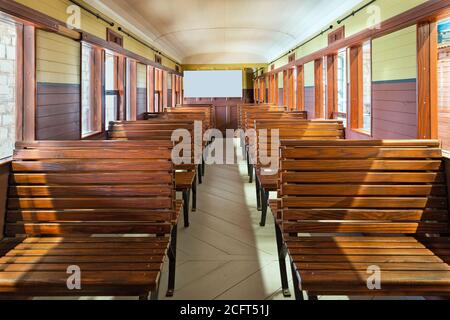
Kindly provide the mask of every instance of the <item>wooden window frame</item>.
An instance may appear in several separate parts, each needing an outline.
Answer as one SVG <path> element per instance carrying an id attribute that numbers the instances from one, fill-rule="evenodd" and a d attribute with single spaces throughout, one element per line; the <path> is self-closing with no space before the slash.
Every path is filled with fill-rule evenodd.
<path id="1" fill-rule="evenodd" d="M 369 40 L 362 41 L 359 45 L 351 47 L 349 56 L 350 70 L 350 125 L 350 129 L 356 132 L 372 137 L 373 135 L 373 101 L 371 102 L 371 128 L 370 132 L 364 130 L 364 109 L 364 85 L 363 62 L 363 48 L 364 44 L 370 41 L 372 49 L 372 39 L 367 39 Z M 372 92 L 373 72 L 371 72 L 371 90 Z M 371 49 L 371 65 L 373 62 L 372 56 L 373 52 Z M 373 93 L 371 94 L 372 100 L 373 100 Z"/>
<path id="2" fill-rule="evenodd" d="M 83 134 L 82 107 L 83 96 L 82 83 L 80 86 L 80 133 L 81 139 L 88 139 L 105 131 L 103 123 L 104 119 L 103 110 L 103 72 L 104 58 L 103 49 L 89 44 L 90 43 L 81 43 L 81 50 L 83 50 L 83 46 L 87 46 L 92 50 L 90 64 L 91 76 L 90 74 L 91 81 L 90 85 L 92 86 L 90 89 L 92 97 L 90 108 L 92 108 L 94 117 L 95 126 L 95 130 L 87 134 Z M 81 69 L 83 64 L 83 57 L 81 53 Z M 80 82 L 82 82 L 82 78 L 80 78 Z"/>
<path id="3" fill-rule="evenodd" d="M 323 58 L 319 59 L 314 60 L 314 71 L 315 93 L 315 113 L 314 118 L 319 119 L 325 118 L 324 101 L 324 91 L 323 76 L 324 78 L 323 69 Z"/>
<path id="4" fill-rule="evenodd" d="M 301 65 L 297 67 L 297 79 L 296 83 L 297 87 L 297 96 L 296 100 L 297 108 L 298 111 L 304 111 L 305 109 L 304 96 L 304 67 L 305 66 Z"/>
<path id="5" fill-rule="evenodd" d="M 295 99 L 294 78 L 295 68 L 289 68 L 287 72 L 287 102 L 288 110 L 293 112 L 296 108 L 295 103 Z"/>
<path id="6" fill-rule="evenodd" d="M 288 105 L 288 72 L 287 70 L 283 70 L 283 105 L 286 106 Z"/>
<path id="7" fill-rule="evenodd" d="M 338 106 L 337 83 L 337 67 L 338 69 L 337 60 L 337 54 L 329 55 L 326 57 L 327 61 L 327 119 L 334 119 L 335 115 L 338 111 Z"/>
<path id="8" fill-rule="evenodd" d="M 275 74 L 274 75 L 274 90 L 275 94 L 274 99 L 274 104 L 277 105 L 279 104 L 279 74 L 277 73 Z"/>
<path id="9" fill-rule="evenodd" d="M 361 128 L 363 124 L 363 65 L 362 44 L 351 47 L 350 50 L 349 60 L 350 64 L 350 119 L 350 128 L 355 131 L 361 132 Z"/>
<path id="10" fill-rule="evenodd" d="M 438 130 L 438 76 L 437 72 L 438 58 L 437 22 L 434 18 L 433 20 L 421 22 L 417 26 L 417 61 L 418 73 L 417 77 L 418 83 L 417 99 L 418 103 L 418 139 L 437 139 L 439 135 Z"/>

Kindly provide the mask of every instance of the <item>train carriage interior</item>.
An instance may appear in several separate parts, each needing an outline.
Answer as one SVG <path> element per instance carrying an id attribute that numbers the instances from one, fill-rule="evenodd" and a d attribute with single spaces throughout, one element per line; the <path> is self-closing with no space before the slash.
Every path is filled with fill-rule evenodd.
<path id="1" fill-rule="evenodd" d="M 450 0 L 0 0 L 0 300 L 146 300 L 156 304 L 183 301 L 258 301 L 299 305 L 326 300 L 411 300 L 415 301 L 448 300 L 450 289 Z M 252 309 L 238 308 L 255 314 L 269 312 L 263 306 Z M 201 309 L 186 309 L 181 314 L 198 315 Z"/>

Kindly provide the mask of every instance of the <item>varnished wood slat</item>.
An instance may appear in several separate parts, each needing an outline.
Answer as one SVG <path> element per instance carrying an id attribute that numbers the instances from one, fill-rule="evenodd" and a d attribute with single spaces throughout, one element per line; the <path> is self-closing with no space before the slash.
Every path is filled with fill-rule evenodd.
<path id="1" fill-rule="evenodd" d="M 72 210 L 67 209 L 63 210 L 11 210 L 7 211 L 7 222 L 16 222 L 20 221 L 37 222 L 60 221 L 58 222 L 69 221 L 141 221 L 155 221 L 170 221 L 175 214 L 175 211 L 165 210 L 132 210 L 128 209 L 124 210 L 112 209 L 100 209 Z"/>
<path id="2" fill-rule="evenodd" d="M 126 152 L 119 149 L 90 149 L 88 158 L 83 149 L 77 150 L 78 149 L 47 150 L 27 149 L 29 150 L 20 149 L 16 149 L 14 153 L 14 160 L 27 160 L 50 159 L 82 159 L 86 158 L 93 159 L 159 159 L 165 158 L 170 160 L 171 154 L 171 149 L 162 149 L 154 150 L 150 149 L 143 149 L 139 150 L 135 149 L 131 149 Z"/>
<path id="3" fill-rule="evenodd" d="M 311 185 L 309 184 L 305 185 L 285 184 L 281 186 L 283 195 L 316 196 L 314 195 L 337 196 L 399 196 L 408 195 L 412 197 L 417 196 L 434 196 L 447 197 L 447 192 L 445 185 L 364 185 L 352 185 L 346 184 L 340 185 L 328 184 L 324 189 L 324 185 Z"/>
<path id="4" fill-rule="evenodd" d="M 283 198 L 282 203 L 284 208 L 363 208 L 380 208 L 384 209 L 401 208 L 419 208 L 421 209 L 428 208 L 447 209 L 447 202 L 446 198 L 439 198 L 397 197 L 317 197 L 290 197 L 288 196 Z"/>
<path id="5" fill-rule="evenodd" d="M 438 172 L 361 172 L 289 172 L 285 173 L 282 173 L 282 182 L 285 183 L 363 183 L 410 183 L 435 183 L 440 184 L 445 183 L 445 174 Z"/>
<path id="6" fill-rule="evenodd" d="M 312 160 L 288 160 L 286 161 L 282 161 L 281 165 L 284 170 L 313 171 L 361 171 L 365 170 L 370 171 L 443 171 L 442 161 L 438 160 L 322 160 L 318 161 Z"/>
<path id="7" fill-rule="evenodd" d="M 416 210 L 412 209 L 408 210 L 381 210 L 359 209 L 289 209 L 285 209 L 283 212 L 283 216 L 285 220 L 369 220 L 411 221 L 418 221 L 422 220 L 435 221 L 449 221 L 448 210 Z"/>
<path id="8" fill-rule="evenodd" d="M 57 197 L 67 197 L 68 194 L 72 197 L 88 197 L 92 198 L 105 196 L 114 197 L 149 197 L 153 196 L 168 197 L 172 195 L 173 189 L 168 185 L 145 185 L 137 186 L 111 185 L 83 186 L 73 185 L 75 186 L 15 186 L 9 187 L 9 197 L 23 197 L 27 198 L 36 197 L 48 197 L 52 198 Z"/>
<path id="9" fill-rule="evenodd" d="M 155 198 L 135 198 L 117 197 L 111 198 L 105 197 L 79 198 L 9 198 L 8 203 L 8 209 L 12 210 L 17 209 L 99 209 L 103 208 L 122 209 L 132 208 L 137 209 L 159 209 L 170 208 L 172 205 L 172 199 L 168 197 L 166 198 L 161 197 Z"/>
<path id="10" fill-rule="evenodd" d="M 119 159 L 107 160 L 98 160 L 92 161 L 88 159 L 86 160 L 55 160 L 33 161 L 14 161 L 12 164 L 12 168 L 14 172 L 68 172 L 97 171 L 95 170 L 104 171 L 112 170 L 110 171 L 161 171 L 166 170 L 168 171 L 172 169 L 172 163 L 164 160 L 149 160 L 133 159 L 123 160 Z"/>
<path id="11" fill-rule="evenodd" d="M 10 176 L 12 183 L 17 184 L 25 184 L 66 185 L 89 184 L 94 185 L 117 184 L 152 184 L 152 182 L 158 185 L 165 183 L 169 184 L 173 183 L 173 178 L 169 172 L 119 172 L 113 173 L 96 173 L 95 175 L 91 173 L 67 173 L 33 174 L 29 174 L 15 173 Z"/>
<path id="12" fill-rule="evenodd" d="M 287 233 L 359 233 L 382 234 L 424 234 L 428 233 L 435 234 L 448 232 L 448 223 L 430 223 L 424 222 L 418 223 L 396 222 L 368 222 L 361 223 L 351 222 L 346 223 L 334 222 L 313 222 L 291 223 L 283 223 L 283 231 Z"/>
<path id="13" fill-rule="evenodd" d="M 290 148 L 282 149 L 282 158 L 289 158 L 314 159 L 365 159 L 369 158 L 402 159 L 428 158 L 433 159 L 442 159 L 442 153 L 440 149 L 400 148 L 391 148 L 387 147 L 383 148 L 372 147 L 327 147 L 325 148 Z"/>
<path id="14" fill-rule="evenodd" d="M 6 224 L 6 236 L 13 236 L 17 234 L 38 235 L 67 235 L 71 234 L 75 235 L 86 234 L 84 235 L 95 234 L 168 234 L 171 230 L 171 225 L 162 223 L 158 224 L 152 223 L 134 223 L 120 222 L 116 223 L 98 222 L 92 222 L 74 223 L 69 222 L 65 223 L 18 223 L 14 224 L 10 223 Z"/>
<path id="15" fill-rule="evenodd" d="M 77 263 L 81 270 L 88 271 L 95 271 L 99 272 L 108 271 L 128 271 L 132 270 L 137 271 L 160 271 L 162 267 L 162 263 L 144 263 L 106 263 L 102 264 L 96 263 Z M 63 263 L 61 264 L 50 264 L 39 263 L 35 264 L 0 264 L 0 272 L 66 272 L 68 265 Z"/>

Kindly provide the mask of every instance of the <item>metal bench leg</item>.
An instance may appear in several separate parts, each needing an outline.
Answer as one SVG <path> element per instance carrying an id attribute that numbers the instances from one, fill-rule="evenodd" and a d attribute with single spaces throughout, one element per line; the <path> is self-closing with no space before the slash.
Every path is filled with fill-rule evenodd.
<path id="1" fill-rule="evenodd" d="M 150 300 L 155 301 L 157 301 L 159 298 L 159 283 L 158 283 L 155 289 L 155 290 L 150 293 Z"/>
<path id="2" fill-rule="evenodd" d="M 202 177 L 203 177 L 205 176 L 206 164 L 204 159 L 202 159 Z"/>
<path id="3" fill-rule="evenodd" d="M 198 165 L 198 171 L 197 169 L 198 173 L 197 172 L 198 179 L 198 184 L 202 184 L 203 179 L 201 178 L 203 177 L 202 174 L 202 165 L 200 165 L 202 164 Z"/>
<path id="4" fill-rule="evenodd" d="M 260 211 L 262 210 L 261 203 L 261 187 L 260 182 L 258 176 L 256 172 L 256 167 L 255 170 L 255 184 L 256 192 L 257 206 L 257 210 Z"/>
<path id="5" fill-rule="evenodd" d="M 261 198 L 262 212 L 260 226 L 263 227 L 266 225 L 267 214 L 269 198 L 269 191 L 264 190 L 264 188 L 261 188 Z"/>
<path id="6" fill-rule="evenodd" d="M 197 206 L 197 177 L 195 177 L 192 186 L 192 212 L 196 212 Z"/>
<path id="7" fill-rule="evenodd" d="M 301 289 L 300 291 L 299 281 L 295 269 L 294 263 L 295 262 L 291 261 L 291 269 L 293 281 L 295 297 L 295 300 L 299 301 L 303 301 L 304 299 L 303 293 Z"/>
<path id="8" fill-rule="evenodd" d="M 277 242 L 278 256 L 280 272 L 282 286 L 283 294 L 284 297 L 291 297 L 291 294 L 289 290 L 287 271 L 286 260 L 287 251 L 284 244 L 280 227 L 276 222 L 276 218 L 274 218 L 275 220 L 276 240 Z"/>
<path id="9" fill-rule="evenodd" d="M 171 237 L 171 242 L 170 247 L 168 252 L 169 262 L 169 270 L 168 289 L 166 295 L 166 297 L 173 297 L 175 288 L 176 265 L 176 261 L 177 241 L 177 225 L 175 225 L 172 230 Z"/>
<path id="10" fill-rule="evenodd" d="M 188 228 L 190 224 L 189 222 L 189 218 L 190 200 L 190 191 L 189 189 L 185 189 L 183 192 L 183 197 L 184 205 L 183 209 L 184 215 L 184 225 L 187 229 Z"/>

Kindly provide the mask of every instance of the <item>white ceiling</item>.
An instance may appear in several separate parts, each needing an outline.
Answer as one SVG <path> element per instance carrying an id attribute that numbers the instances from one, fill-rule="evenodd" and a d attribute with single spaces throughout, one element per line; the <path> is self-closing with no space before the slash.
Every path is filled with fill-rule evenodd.
<path id="1" fill-rule="evenodd" d="M 267 63 L 324 28 L 361 2 L 363 0 L 125 0 L 85 0 L 89 3 L 120 23 L 126 28 L 185 64 L 192 63 Z"/>

